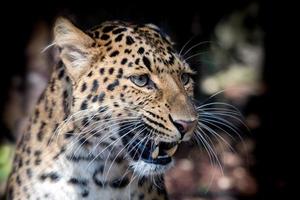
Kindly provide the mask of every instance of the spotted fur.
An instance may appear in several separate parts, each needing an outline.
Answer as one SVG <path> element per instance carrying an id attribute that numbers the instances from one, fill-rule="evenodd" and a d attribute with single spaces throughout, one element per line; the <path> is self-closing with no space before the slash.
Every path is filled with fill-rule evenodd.
<path id="1" fill-rule="evenodd" d="M 104 23 L 85 32 L 77 28 L 66 19 L 59 18 L 54 26 L 55 44 L 60 50 L 60 61 L 55 67 L 48 87 L 38 102 L 30 120 L 30 124 L 18 143 L 15 157 L 13 170 L 8 185 L 8 199 L 67 199 L 71 200 L 84 199 L 140 199 L 155 200 L 167 199 L 166 193 L 161 176 L 172 164 L 168 159 L 162 158 L 167 164 L 160 162 L 147 163 L 141 159 L 144 149 L 151 149 L 147 144 L 153 145 L 159 143 L 163 144 L 161 148 L 166 148 L 170 144 L 189 139 L 193 130 L 189 130 L 186 134 L 182 134 L 175 122 L 180 120 L 185 121 L 194 121 L 196 117 L 196 112 L 191 100 L 193 88 L 192 81 L 182 84 L 181 75 L 193 73 L 186 62 L 176 53 L 168 36 L 162 34 L 159 28 L 150 24 L 140 25 L 116 21 Z M 137 141 L 145 146 L 139 154 L 132 143 Z M 145 75 L 148 79 L 146 86 L 137 86 L 144 81 Z"/>

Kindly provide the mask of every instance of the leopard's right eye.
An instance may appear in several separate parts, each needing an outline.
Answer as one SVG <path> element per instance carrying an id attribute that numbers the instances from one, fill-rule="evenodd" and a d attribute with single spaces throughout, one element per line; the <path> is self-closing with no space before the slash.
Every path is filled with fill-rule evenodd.
<path id="1" fill-rule="evenodd" d="M 130 80 L 136 85 L 140 87 L 143 87 L 147 85 L 149 81 L 149 76 L 146 74 L 142 74 L 144 75 L 136 75 L 130 76 Z"/>
<path id="2" fill-rule="evenodd" d="M 183 84 L 183 85 L 187 85 L 189 83 L 190 79 L 190 75 L 187 73 L 183 73 L 181 76 L 181 80 Z"/>

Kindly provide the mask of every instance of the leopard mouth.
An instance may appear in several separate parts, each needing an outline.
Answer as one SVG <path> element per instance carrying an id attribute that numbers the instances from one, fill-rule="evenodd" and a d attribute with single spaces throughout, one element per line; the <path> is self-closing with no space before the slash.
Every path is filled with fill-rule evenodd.
<path id="1" fill-rule="evenodd" d="M 140 141 L 142 140 L 136 139 L 135 141 L 131 143 L 128 147 L 128 152 L 131 157 L 134 161 L 138 161 L 139 159 L 145 162 L 146 163 L 158 165 L 167 165 L 172 162 L 172 157 L 176 151 L 178 146 L 178 143 L 174 142 L 171 143 L 161 142 L 158 144 L 154 144 L 156 143 L 152 140 L 145 142 Z"/>
<path id="2" fill-rule="evenodd" d="M 171 163 L 172 162 L 172 158 L 176 151 L 178 147 L 179 142 L 157 142 L 152 139 L 150 139 L 151 136 L 145 139 L 146 138 L 140 139 L 143 137 L 137 138 L 135 137 L 135 133 L 131 131 L 128 135 L 128 133 L 126 129 L 122 129 L 124 130 L 120 133 L 121 139 L 122 137 L 122 142 L 127 151 L 128 154 L 133 161 L 143 161 L 148 164 L 158 165 L 161 166 L 165 166 Z M 144 135 L 149 134 L 149 130 L 145 130 L 143 134 L 140 134 L 146 136 Z"/>

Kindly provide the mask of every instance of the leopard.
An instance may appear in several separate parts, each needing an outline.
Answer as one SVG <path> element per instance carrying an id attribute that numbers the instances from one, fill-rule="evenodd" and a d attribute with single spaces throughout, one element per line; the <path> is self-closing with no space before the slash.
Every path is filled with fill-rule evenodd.
<path id="1" fill-rule="evenodd" d="M 93 200 L 164 200 L 169 199 L 164 182 L 164 173 L 174 165 L 174 155 L 182 142 L 190 141 L 198 125 L 198 112 L 193 101 L 194 82 L 192 77 L 195 73 L 190 66 L 176 50 L 173 42 L 168 35 L 155 25 L 151 24 L 142 24 L 120 21 L 107 21 L 87 30 L 82 30 L 67 18 L 60 17 L 55 20 L 53 28 L 53 45 L 59 53 L 59 58 L 53 69 L 48 85 L 36 104 L 27 127 L 17 143 L 13 167 L 7 186 L 7 199 L 19 200 L 24 199 L 48 199 L 59 200 L 63 199 L 72 200 L 86 199 Z"/>

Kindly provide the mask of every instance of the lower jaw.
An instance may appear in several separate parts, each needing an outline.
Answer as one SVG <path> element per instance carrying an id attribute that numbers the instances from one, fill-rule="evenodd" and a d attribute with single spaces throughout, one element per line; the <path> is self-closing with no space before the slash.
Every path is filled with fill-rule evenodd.
<path id="1" fill-rule="evenodd" d="M 146 159 L 142 158 L 142 161 L 146 162 L 144 163 L 159 165 L 166 165 L 172 162 L 172 158 L 170 157 L 159 157 L 155 159 L 150 158 Z"/>
<path id="2" fill-rule="evenodd" d="M 172 158 L 170 158 L 170 162 L 164 165 L 151 163 L 142 159 L 138 161 L 132 161 L 130 164 L 130 165 L 133 170 L 134 174 L 136 174 L 142 177 L 156 176 L 160 176 L 162 175 L 169 169 L 173 166 L 173 162 Z"/>
<path id="3" fill-rule="evenodd" d="M 139 175 L 143 177 L 152 176 L 159 176 L 163 174 L 172 166 L 173 162 L 173 161 L 172 157 L 166 156 L 158 156 L 157 158 L 153 159 L 148 152 L 144 154 L 139 156 L 138 155 L 139 159 L 135 159 L 138 157 L 133 156 L 132 158 L 132 162 L 130 163 L 132 170 L 133 168 L 134 173 Z"/>

